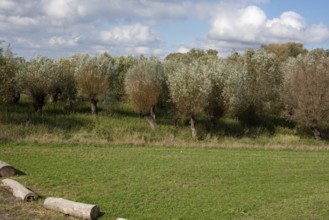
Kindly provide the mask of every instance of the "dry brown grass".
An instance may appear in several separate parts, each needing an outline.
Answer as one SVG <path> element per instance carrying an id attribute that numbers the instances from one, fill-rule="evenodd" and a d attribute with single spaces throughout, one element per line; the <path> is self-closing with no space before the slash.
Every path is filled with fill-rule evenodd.
<path id="1" fill-rule="evenodd" d="M 24 202 L 15 198 L 10 192 L 6 191 L 2 185 L 0 185 L 0 220 L 31 220 L 29 219 L 37 220 L 46 220 L 73 219 L 75 218 L 68 217 L 63 214 L 48 210 L 42 207 L 43 199 L 35 202 Z"/>

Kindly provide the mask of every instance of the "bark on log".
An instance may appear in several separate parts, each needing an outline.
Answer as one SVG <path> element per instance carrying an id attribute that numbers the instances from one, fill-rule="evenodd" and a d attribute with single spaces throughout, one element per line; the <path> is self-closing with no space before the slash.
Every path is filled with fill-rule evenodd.
<path id="1" fill-rule="evenodd" d="M 0 177 L 7 177 L 15 175 L 16 171 L 14 167 L 9 164 L 5 163 L 7 162 L 0 161 Z"/>
<path id="2" fill-rule="evenodd" d="M 44 202 L 44 206 L 45 208 L 61 212 L 69 215 L 86 219 L 97 219 L 100 213 L 100 209 L 99 206 L 95 205 L 87 204 L 76 202 L 70 201 L 65 199 L 49 197 Z"/>
<path id="3" fill-rule="evenodd" d="M 15 197 L 20 199 L 24 201 L 33 201 L 38 199 L 38 195 L 30 190 L 24 187 L 23 185 L 16 181 L 11 179 L 3 179 L 2 182 L 6 188 L 7 188 L 12 192 Z"/>

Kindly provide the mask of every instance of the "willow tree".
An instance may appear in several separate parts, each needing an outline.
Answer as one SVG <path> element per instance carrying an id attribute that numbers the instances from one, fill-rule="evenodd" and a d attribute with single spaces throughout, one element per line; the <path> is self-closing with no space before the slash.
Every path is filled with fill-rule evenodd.
<path id="1" fill-rule="evenodd" d="M 260 46 L 268 52 L 269 53 L 275 53 L 280 61 L 284 61 L 288 59 L 290 57 L 296 57 L 300 54 L 305 54 L 308 52 L 304 47 L 302 43 L 291 42 L 280 44 L 274 44 L 264 45 Z"/>
<path id="2" fill-rule="evenodd" d="M 136 65 L 138 60 L 136 57 L 130 56 L 119 56 L 113 58 L 114 60 L 115 70 L 112 78 L 113 78 L 111 85 L 113 93 L 112 97 L 114 97 L 114 100 L 120 100 L 126 95 L 125 90 L 125 81 L 126 75 L 129 69 L 135 65 Z"/>
<path id="3" fill-rule="evenodd" d="M 302 126 L 310 128 L 313 130 L 315 138 L 319 139 L 321 136 L 321 130 L 329 128 L 329 70 L 329 58 L 324 50 L 313 50 L 307 54 L 290 60 L 285 65 L 284 89 L 282 95 L 284 103 L 284 114 L 287 119 L 297 122 Z"/>
<path id="4" fill-rule="evenodd" d="M 270 54 L 262 50 L 257 51 L 247 50 L 243 56 L 237 58 L 237 60 L 231 62 L 236 62 L 236 66 L 242 65 L 242 70 L 239 74 L 235 75 L 232 84 L 237 85 L 235 93 L 231 99 L 234 100 L 232 108 L 235 115 L 239 117 L 244 122 L 250 125 L 256 124 L 262 121 L 269 115 L 279 113 L 281 105 L 280 98 L 280 94 L 282 87 L 283 75 L 281 69 L 280 62 L 275 54 Z"/>
<path id="5" fill-rule="evenodd" d="M 163 69 L 161 64 L 158 60 L 152 59 L 141 59 L 136 65 L 129 69 L 126 75 L 125 84 L 125 90 L 136 111 L 142 115 L 144 115 L 148 121 L 151 127 L 154 128 L 156 124 L 155 121 L 155 117 L 153 109 L 157 103 L 162 90 Z"/>
<path id="6" fill-rule="evenodd" d="M 211 117 L 212 125 L 216 125 L 219 118 L 223 116 L 225 112 L 229 111 L 231 102 L 237 90 L 237 86 L 239 73 L 241 73 L 241 69 L 239 65 L 234 63 L 227 59 L 219 59 L 215 58 L 217 59 L 212 59 L 208 60 L 206 64 L 208 67 L 209 75 L 211 82 L 211 88 L 210 93 L 208 96 L 207 104 L 205 108 L 205 112 Z"/>
<path id="7" fill-rule="evenodd" d="M 168 77 L 168 87 L 170 92 L 170 96 L 172 101 L 175 105 L 179 113 L 185 115 L 189 116 L 191 128 L 192 135 L 193 139 L 197 137 L 197 131 L 195 125 L 195 114 L 203 112 L 208 103 L 208 97 L 211 91 L 211 80 L 208 66 L 202 62 L 194 61 L 190 62 L 192 63 L 176 63 L 175 67 L 171 73 L 167 73 Z"/>
<path id="8" fill-rule="evenodd" d="M 77 60 L 77 67 L 75 75 L 78 90 L 80 93 L 80 95 L 87 99 L 91 102 L 91 115 L 97 115 L 98 111 L 97 104 L 106 94 L 109 88 L 109 75 L 112 70 L 112 63 L 108 56 L 102 55 L 96 57 L 92 57 L 85 55 L 87 56 L 80 56 Z"/>
<path id="9" fill-rule="evenodd" d="M 21 64 L 20 59 L 14 57 L 13 53 L 11 52 L 11 48 L 8 46 L 6 50 L 3 50 L 3 48 L 0 48 L 0 99 L 0 103 L 6 104 L 10 104 L 15 103 L 19 100 L 20 96 L 20 91 L 18 82 L 17 78 L 17 74 L 19 71 Z"/>
<path id="10" fill-rule="evenodd" d="M 57 89 L 56 90 L 60 92 L 61 97 L 64 102 L 64 108 L 67 109 L 71 109 L 77 94 L 77 88 L 74 75 L 75 71 L 75 65 L 73 61 L 69 59 L 66 59 L 62 58 L 56 62 L 56 67 L 57 77 L 59 77 L 59 81 L 60 83 L 56 86 L 58 87 L 52 87 Z"/>
<path id="11" fill-rule="evenodd" d="M 42 113 L 42 109 L 45 103 L 45 100 L 49 90 L 49 76 L 55 72 L 55 67 L 54 62 L 52 59 L 45 57 L 36 57 L 27 62 L 24 69 L 21 70 L 20 74 L 20 78 L 22 85 L 23 89 L 32 99 L 34 108 L 37 113 Z"/>

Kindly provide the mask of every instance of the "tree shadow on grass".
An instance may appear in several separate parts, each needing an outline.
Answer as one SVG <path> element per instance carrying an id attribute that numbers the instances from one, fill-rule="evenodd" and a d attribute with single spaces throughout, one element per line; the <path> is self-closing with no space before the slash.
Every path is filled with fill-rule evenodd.
<path id="1" fill-rule="evenodd" d="M 15 168 L 15 175 L 20 176 L 25 176 L 26 174 L 26 173 L 20 170 Z"/>
<path id="2" fill-rule="evenodd" d="M 263 135 L 270 136 L 274 135 L 277 131 L 278 126 L 279 127 L 291 129 L 295 128 L 296 124 L 281 118 L 263 118 L 262 120 L 251 122 L 247 122 L 227 117 L 224 117 L 214 121 L 209 118 L 205 117 L 201 117 L 197 120 L 197 124 L 201 138 L 201 139 L 208 135 L 220 137 L 224 136 L 229 137 L 241 138 L 245 137 L 252 138 L 256 138 Z"/>
<path id="3" fill-rule="evenodd" d="M 98 217 L 101 217 L 105 215 L 107 213 L 100 211 L 102 212 L 100 212 Z"/>
<path id="4" fill-rule="evenodd" d="M 26 112 L 21 113 L 15 112 L 9 112 L 5 115 L 0 113 L 0 123 L 4 124 L 17 126 L 23 129 L 33 126 L 40 126 L 44 127 L 45 126 L 50 129 L 54 128 L 66 131 L 78 130 L 83 127 L 93 122 L 92 118 L 81 117 L 75 114 L 59 114 L 46 112 L 46 111 L 42 114 L 37 114 L 32 111 Z"/>
<path id="5" fill-rule="evenodd" d="M 132 111 L 125 109 L 113 109 L 111 110 L 112 114 L 118 115 L 118 117 L 129 117 L 138 118 L 139 116 L 139 114 L 138 114 L 133 111 Z"/>

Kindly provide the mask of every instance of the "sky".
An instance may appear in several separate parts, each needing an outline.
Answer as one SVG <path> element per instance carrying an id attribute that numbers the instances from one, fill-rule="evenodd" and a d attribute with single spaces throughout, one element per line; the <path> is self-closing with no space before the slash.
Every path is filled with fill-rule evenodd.
<path id="1" fill-rule="evenodd" d="M 70 56 L 75 53 L 86 53 L 95 55 L 106 52 L 113 56 L 124 55 L 138 55 L 143 54 L 147 56 L 153 55 L 162 57 L 174 52 L 186 52 L 192 48 L 211 49 L 216 49 L 220 56 L 226 56 L 233 51 L 242 51 L 248 48 L 256 49 L 262 44 L 293 42 L 302 42 L 307 49 L 321 48 L 329 49 L 329 0 L 323 0 L 185 0 L 181 1 L 177 0 L 0 0 L 0 40 L 10 45 L 15 54 L 28 59 L 40 55 L 54 58 Z"/>

